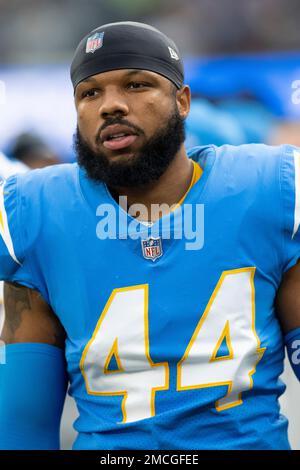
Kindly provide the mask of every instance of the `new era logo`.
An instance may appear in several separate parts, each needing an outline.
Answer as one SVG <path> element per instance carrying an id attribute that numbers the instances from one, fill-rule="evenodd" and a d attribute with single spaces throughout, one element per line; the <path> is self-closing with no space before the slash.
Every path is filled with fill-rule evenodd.
<path id="1" fill-rule="evenodd" d="M 179 60 L 179 57 L 175 50 L 168 46 L 168 47 L 170 54 L 171 58 L 177 60 Z"/>

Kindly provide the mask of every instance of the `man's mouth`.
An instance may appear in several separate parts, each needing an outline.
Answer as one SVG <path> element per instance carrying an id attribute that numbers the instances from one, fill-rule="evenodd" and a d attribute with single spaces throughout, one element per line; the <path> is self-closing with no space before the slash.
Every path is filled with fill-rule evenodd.
<path id="1" fill-rule="evenodd" d="M 138 137 L 136 133 L 129 126 L 116 124 L 115 125 L 111 125 L 106 128 L 101 132 L 100 137 L 102 144 L 107 148 L 111 150 L 117 150 L 125 148 L 132 144 Z"/>
<path id="2" fill-rule="evenodd" d="M 103 142 L 104 147 L 105 147 L 111 150 L 117 150 L 125 148 L 132 144 L 137 138 L 139 136 L 133 134 L 129 135 L 123 134 L 117 134 L 109 138 Z"/>

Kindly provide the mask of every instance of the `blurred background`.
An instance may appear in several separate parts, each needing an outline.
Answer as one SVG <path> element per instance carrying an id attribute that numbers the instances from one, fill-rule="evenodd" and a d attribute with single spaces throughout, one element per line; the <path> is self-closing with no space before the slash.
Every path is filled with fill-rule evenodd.
<path id="1" fill-rule="evenodd" d="M 175 40 L 185 60 L 186 82 L 191 86 L 193 97 L 192 109 L 187 124 L 187 147 L 202 144 L 239 144 L 253 142 L 272 144 L 288 143 L 300 145 L 300 0 L 79 0 L 0 0 L 0 149 L 9 159 L 0 158 L 0 175 L 16 171 L 74 160 L 72 137 L 76 123 L 72 89 L 69 77 L 69 65 L 78 42 L 86 33 L 104 23 L 126 20 L 146 22 L 160 29 Z M 282 400 L 283 410 L 290 418 L 290 439 L 294 449 L 300 449 L 300 412 L 298 401 L 300 387 L 287 364 L 284 378 L 289 388 Z M 71 423 L 76 415 L 74 404 L 68 399 L 62 427 L 63 448 L 70 448 L 74 436 Z"/>

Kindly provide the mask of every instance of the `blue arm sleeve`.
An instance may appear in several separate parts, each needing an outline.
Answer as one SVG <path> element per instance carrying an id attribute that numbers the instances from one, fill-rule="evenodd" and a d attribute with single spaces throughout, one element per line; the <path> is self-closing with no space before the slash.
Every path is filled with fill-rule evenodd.
<path id="1" fill-rule="evenodd" d="M 56 347 L 45 344 L 35 343 L 19 343 L 0 347 L 2 351 L 0 365 L 0 450 L 59 450 L 59 433 L 60 423 L 65 397 L 67 385 L 66 369 L 64 351 Z"/>
<path id="2" fill-rule="evenodd" d="M 285 336 L 285 342 L 289 359 L 294 372 L 299 381 L 300 381 L 300 328 L 296 328 L 290 332 Z"/>

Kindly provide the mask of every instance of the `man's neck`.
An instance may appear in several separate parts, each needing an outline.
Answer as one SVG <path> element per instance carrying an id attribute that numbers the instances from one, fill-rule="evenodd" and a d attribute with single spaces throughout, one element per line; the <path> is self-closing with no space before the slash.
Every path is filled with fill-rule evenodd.
<path id="1" fill-rule="evenodd" d="M 170 165 L 163 175 L 156 182 L 140 188 L 113 188 L 112 192 L 116 198 L 122 196 L 126 196 L 127 209 L 131 215 L 141 220 L 153 222 L 159 218 L 172 210 L 172 206 L 176 205 L 180 201 L 187 191 L 190 185 L 192 179 L 194 166 L 192 162 L 187 156 L 184 146 L 183 145 Z M 124 208 L 124 201 L 121 197 L 120 204 Z M 158 210 L 157 205 L 163 205 L 162 210 Z M 138 204 L 139 206 L 132 207 Z"/>

